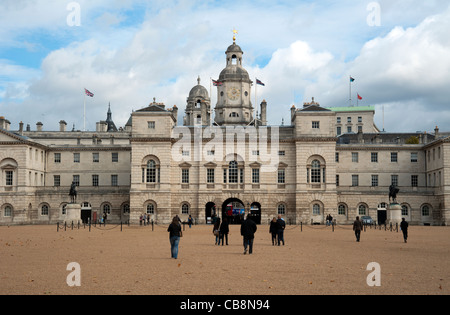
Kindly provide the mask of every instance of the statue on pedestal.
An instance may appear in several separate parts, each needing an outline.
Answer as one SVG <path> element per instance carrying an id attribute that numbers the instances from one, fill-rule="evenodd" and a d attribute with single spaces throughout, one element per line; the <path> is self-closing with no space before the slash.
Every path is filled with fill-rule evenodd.
<path id="1" fill-rule="evenodd" d="M 397 203 L 396 198 L 399 191 L 399 189 L 394 186 L 396 185 L 391 184 L 389 188 L 389 201 L 390 201 L 392 197 L 392 203 Z"/>
<path id="2" fill-rule="evenodd" d="M 76 203 L 77 193 L 76 186 L 75 182 L 72 182 L 70 189 L 69 194 L 71 198 L 71 203 Z"/>

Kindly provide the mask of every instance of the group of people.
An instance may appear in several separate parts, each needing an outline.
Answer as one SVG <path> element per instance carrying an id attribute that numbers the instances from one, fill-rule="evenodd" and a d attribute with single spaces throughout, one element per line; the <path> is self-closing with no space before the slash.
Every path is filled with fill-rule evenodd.
<path id="1" fill-rule="evenodd" d="M 253 253 L 253 246 L 254 236 L 257 230 L 257 224 L 247 216 L 245 220 L 242 223 L 240 229 L 241 236 L 243 237 L 244 255 Z M 175 216 L 168 228 L 169 236 L 171 247 L 171 254 L 172 258 L 177 259 L 178 255 L 178 247 L 182 233 L 181 221 L 179 217 Z M 272 246 L 284 244 L 284 232 L 286 225 L 280 214 L 278 218 L 274 217 L 270 224 L 269 232 L 272 236 Z M 229 224 L 226 217 L 221 222 L 220 218 L 215 218 L 213 225 L 213 230 L 216 240 L 215 245 L 225 244 L 228 245 Z M 363 224 L 358 215 L 353 224 L 353 230 L 355 234 L 357 242 L 360 242 L 361 231 L 363 230 Z M 407 242 L 408 234 L 408 224 L 403 217 L 400 225 L 405 243 Z"/>
<path id="2" fill-rule="evenodd" d="M 363 224 L 361 220 L 360 221 L 359 216 L 357 216 L 355 222 L 354 220 L 353 229 L 354 233 L 355 231 L 356 241 L 359 242 L 360 242 L 360 238 L 361 232 L 363 229 Z M 405 243 L 407 243 L 408 233 L 408 229 L 409 225 L 405 218 L 402 218 L 402 220 L 400 224 L 400 227 L 403 234 L 403 238 Z"/>

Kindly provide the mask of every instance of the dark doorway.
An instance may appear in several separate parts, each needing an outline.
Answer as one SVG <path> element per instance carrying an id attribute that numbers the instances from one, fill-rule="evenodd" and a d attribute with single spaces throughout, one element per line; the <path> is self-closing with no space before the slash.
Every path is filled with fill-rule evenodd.
<path id="1" fill-rule="evenodd" d="M 91 219 L 92 210 L 81 210 L 81 217 L 82 223 L 88 224 L 90 219 Z"/>
<path id="2" fill-rule="evenodd" d="M 245 207 L 242 201 L 236 198 L 230 198 L 225 201 L 222 206 L 222 218 L 226 217 L 230 225 L 231 224 L 241 224 L 245 217 Z"/>
<path id="3" fill-rule="evenodd" d="M 261 207 L 260 203 L 256 202 L 253 202 L 250 207 L 250 218 L 257 224 L 261 224 Z"/>
<path id="4" fill-rule="evenodd" d="M 382 225 L 386 223 L 387 215 L 387 210 L 378 210 L 377 213 L 377 219 L 378 225 Z"/>
<path id="5" fill-rule="evenodd" d="M 216 213 L 216 208 L 215 203 L 211 202 L 208 202 L 205 207 L 205 216 L 206 224 L 211 224 L 211 219 Z"/>

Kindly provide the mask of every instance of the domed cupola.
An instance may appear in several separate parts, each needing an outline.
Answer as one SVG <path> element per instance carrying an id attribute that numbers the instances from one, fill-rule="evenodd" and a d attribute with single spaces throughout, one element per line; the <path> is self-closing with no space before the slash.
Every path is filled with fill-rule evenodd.
<path id="1" fill-rule="evenodd" d="M 215 110 L 215 122 L 220 125 L 247 125 L 253 121 L 253 109 L 251 101 L 251 90 L 252 82 L 248 73 L 242 66 L 242 62 L 243 52 L 240 46 L 235 43 L 236 39 L 234 36 L 233 44 L 228 47 L 226 51 L 226 66 L 220 73 L 217 86 L 218 92 L 218 98 Z"/>
<path id="2" fill-rule="evenodd" d="M 184 118 L 184 126 L 206 125 L 210 125 L 210 114 L 211 104 L 209 94 L 206 88 L 200 84 L 200 76 L 197 80 L 198 84 L 192 88 L 187 99 L 186 114 Z"/>

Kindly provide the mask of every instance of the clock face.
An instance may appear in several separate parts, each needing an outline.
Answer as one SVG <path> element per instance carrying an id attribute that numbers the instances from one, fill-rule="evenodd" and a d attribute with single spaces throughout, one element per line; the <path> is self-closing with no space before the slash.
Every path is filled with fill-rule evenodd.
<path id="1" fill-rule="evenodd" d="M 229 99 L 232 100 L 237 100 L 240 96 L 240 90 L 234 87 L 229 89 L 228 88 L 227 94 Z"/>

